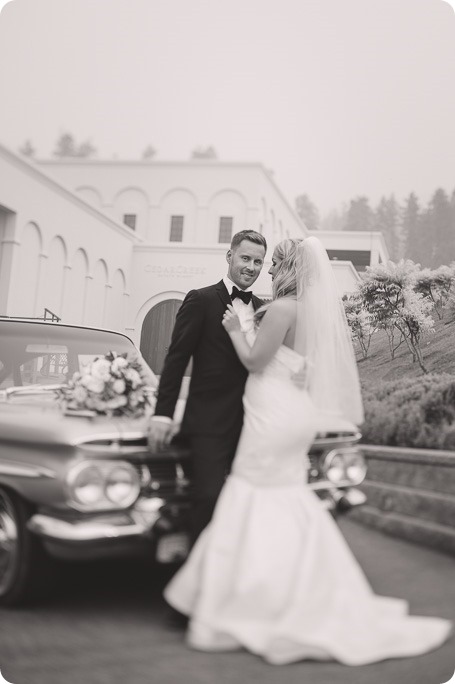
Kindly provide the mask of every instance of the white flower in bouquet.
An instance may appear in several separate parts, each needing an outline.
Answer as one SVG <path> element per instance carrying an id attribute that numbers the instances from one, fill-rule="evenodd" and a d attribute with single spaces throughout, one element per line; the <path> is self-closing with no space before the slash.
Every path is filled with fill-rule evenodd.
<path id="1" fill-rule="evenodd" d="M 101 378 L 94 376 L 90 376 L 84 384 L 87 389 L 91 392 L 99 394 L 103 392 L 105 388 L 105 382 Z"/>
<path id="2" fill-rule="evenodd" d="M 91 365 L 91 375 L 96 378 L 100 379 L 106 382 L 110 380 L 111 375 L 110 371 L 111 365 L 109 361 L 105 359 L 101 358 L 95 360 Z"/>
<path id="3" fill-rule="evenodd" d="M 111 366 L 111 370 L 116 373 L 117 373 L 122 369 L 128 366 L 128 362 L 125 358 L 121 356 L 118 356 L 112 361 Z"/>
<path id="4" fill-rule="evenodd" d="M 142 381 L 140 376 L 138 372 L 136 370 L 132 369 L 128 369 L 125 373 L 125 375 L 126 379 L 130 382 L 133 388 L 134 389 L 140 385 Z"/>
<path id="5" fill-rule="evenodd" d="M 106 403 L 107 408 L 112 410 L 117 409 L 121 407 L 127 405 L 128 401 L 127 397 L 124 395 L 120 395 L 118 396 L 108 400 Z"/>
<path id="6" fill-rule="evenodd" d="M 124 380 L 120 378 L 115 380 L 112 385 L 112 388 L 115 393 L 120 394 L 120 395 L 124 393 L 126 388 L 126 384 Z"/>
<path id="7" fill-rule="evenodd" d="M 88 395 L 86 388 L 81 385 L 79 385 L 75 387 L 74 392 L 74 400 L 79 403 L 82 403 L 87 399 Z"/>
<path id="8" fill-rule="evenodd" d="M 141 396 L 138 392 L 134 391 L 132 391 L 129 396 L 129 403 L 131 407 L 131 408 L 135 408 L 139 405 L 141 397 Z"/>

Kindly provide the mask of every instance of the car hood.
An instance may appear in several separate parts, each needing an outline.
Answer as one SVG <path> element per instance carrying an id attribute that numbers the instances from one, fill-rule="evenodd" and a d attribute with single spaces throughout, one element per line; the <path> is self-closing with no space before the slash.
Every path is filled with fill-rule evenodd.
<path id="1" fill-rule="evenodd" d="M 0 404 L 0 441 L 6 441 L 11 440 L 25 442 L 70 445 L 76 446 L 81 443 L 104 439 L 139 438 L 145 435 L 146 430 L 147 418 L 116 417 L 111 419 L 107 416 L 71 413 L 64 413 L 54 400 L 34 401 L 13 401 Z"/>

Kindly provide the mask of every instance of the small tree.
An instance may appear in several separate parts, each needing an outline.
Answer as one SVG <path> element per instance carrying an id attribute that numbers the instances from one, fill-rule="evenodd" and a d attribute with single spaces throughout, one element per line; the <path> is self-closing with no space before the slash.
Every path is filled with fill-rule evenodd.
<path id="1" fill-rule="evenodd" d="M 35 156 L 36 151 L 31 142 L 28 138 L 19 150 L 20 153 L 27 157 L 31 158 Z"/>
<path id="2" fill-rule="evenodd" d="M 53 151 L 54 156 L 62 158 L 67 157 L 74 157 L 76 153 L 76 147 L 74 138 L 72 134 L 68 133 L 63 133 L 58 139 L 56 145 L 54 152 Z"/>
<path id="3" fill-rule="evenodd" d="M 342 298 L 343 300 L 346 316 L 351 332 L 352 338 L 358 342 L 364 359 L 368 358 L 368 352 L 373 334 L 375 333 L 377 329 L 373 322 L 373 317 L 366 309 L 363 304 L 361 297 L 359 293 Z"/>
<path id="4" fill-rule="evenodd" d="M 156 149 L 151 145 L 148 145 L 144 150 L 142 154 L 142 159 L 145 160 L 151 159 L 155 157 L 157 153 Z"/>
<path id="5" fill-rule="evenodd" d="M 418 268 L 412 261 L 401 260 L 398 264 L 390 262 L 373 267 L 368 267 L 362 283 L 360 289 L 364 305 L 378 323 L 383 327 L 387 325 L 393 325 L 398 331 L 407 345 L 414 361 L 418 362 L 423 372 L 427 372 L 423 359 L 420 343 L 422 336 L 432 330 L 434 322 L 430 315 L 432 304 L 414 289 Z"/>
<path id="6" fill-rule="evenodd" d="M 215 148 L 212 146 L 202 147 L 204 146 L 199 146 L 194 149 L 191 155 L 191 159 L 217 159 L 217 154 Z"/>
<path id="7" fill-rule="evenodd" d="M 443 265 L 433 271 L 428 268 L 423 269 L 418 275 L 414 286 L 416 291 L 420 293 L 432 303 L 439 319 L 443 319 L 443 311 L 448 301 L 455 282 L 455 272 L 451 267 Z"/>
<path id="8" fill-rule="evenodd" d="M 54 156 L 61 158 L 86 158 L 92 156 L 96 153 L 96 149 L 89 140 L 77 145 L 73 135 L 69 133 L 63 133 L 57 141 L 55 150 L 53 151 Z"/>
<path id="9" fill-rule="evenodd" d="M 87 158 L 92 156 L 96 153 L 96 149 L 90 141 L 85 141 L 79 145 L 75 152 L 75 156 L 82 158 Z"/>

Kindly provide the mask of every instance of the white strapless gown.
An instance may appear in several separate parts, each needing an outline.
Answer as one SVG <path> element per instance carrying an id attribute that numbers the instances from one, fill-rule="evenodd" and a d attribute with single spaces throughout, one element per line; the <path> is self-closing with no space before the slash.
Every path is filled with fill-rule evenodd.
<path id="1" fill-rule="evenodd" d="M 275 664 L 282 664 L 304 659 L 335 660 L 348 665 L 360 665 L 394 657 L 414 656 L 436 648 L 445 641 L 451 629 L 451 623 L 444 619 L 408 616 L 406 601 L 374 595 L 361 569 L 332 518 L 323 508 L 318 498 L 306 485 L 307 453 L 314 436 L 314 408 L 307 392 L 295 386 L 289 377 L 302 365 L 302 357 L 283 345 L 263 372 L 250 374 L 246 385 L 244 399 L 245 414 L 244 425 L 232 470 L 221 493 L 211 522 L 200 536 L 187 560 L 165 589 L 164 596 L 170 605 L 190 617 L 187 640 L 192 647 L 208 651 L 229 650 L 243 647 Z"/>

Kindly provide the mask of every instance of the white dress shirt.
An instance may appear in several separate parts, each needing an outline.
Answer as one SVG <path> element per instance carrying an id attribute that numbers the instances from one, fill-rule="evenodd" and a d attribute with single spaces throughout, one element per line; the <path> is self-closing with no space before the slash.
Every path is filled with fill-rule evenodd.
<path id="1" fill-rule="evenodd" d="M 232 305 L 239 318 L 242 331 L 246 333 L 250 331 L 254 328 L 254 308 L 251 300 L 247 305 L 241 298 L 236 297 L 232 302 Z M 238 289 L 243 289 L 236 286 L 226 275 L 223 279 L 223 281 L 230 297 L 234 286 Z M 243 291 L 247 292 L 250 291 L 251 287 Z"/>

